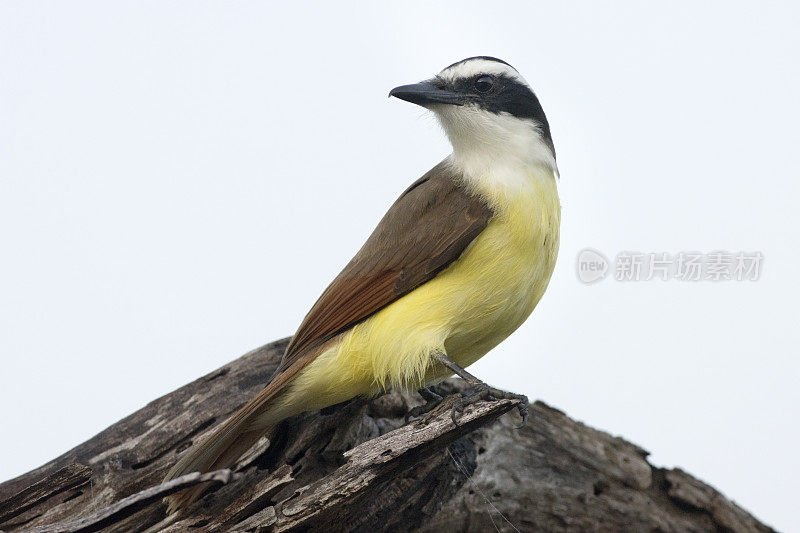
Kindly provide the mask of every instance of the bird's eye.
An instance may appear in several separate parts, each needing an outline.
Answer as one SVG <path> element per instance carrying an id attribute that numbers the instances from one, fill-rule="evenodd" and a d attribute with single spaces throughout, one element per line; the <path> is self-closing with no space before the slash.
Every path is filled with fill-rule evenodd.
<path id="1" fill-rule="evenodd" d="M 474 84 L 475 90 L 480 93 L 488 93 L 492 88 L 494 84 L 494 78 L 488 75 L 484 75 L 477 78 Z"/>

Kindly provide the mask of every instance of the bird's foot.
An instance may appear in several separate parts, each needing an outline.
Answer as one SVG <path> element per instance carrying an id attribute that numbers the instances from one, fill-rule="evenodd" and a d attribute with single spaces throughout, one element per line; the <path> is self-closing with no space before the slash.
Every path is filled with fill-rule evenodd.
<path id="1" fill-rule="evenodd" d="M 451 417 L 454 423 L 458 426 L 458 418 L 467 406 L 481 400 L 499 400 L 503 399 L 514 400 L 518 400 L 517 408 L 522 419 L 521 425 L 516 428 L 520 429 L 524 427 L 527 421 L 529 400 L 525 395 L 513 393 L 492 387 L 480 381 L 478 381 L 469 395 L 462 395 L 454 404 L 451 411 Z"/>
<path id="2" fill-rule="evenodd" d="M 425 405 L 417 406 L 408 411 L 405 417 L 406 424 L 411 418 L 419 417 L 428 413 L 440 405 L 443 401 L 443 397 L 435 392 L 429 387 L 424 387 L 418 391 L 426 402 Z"/>

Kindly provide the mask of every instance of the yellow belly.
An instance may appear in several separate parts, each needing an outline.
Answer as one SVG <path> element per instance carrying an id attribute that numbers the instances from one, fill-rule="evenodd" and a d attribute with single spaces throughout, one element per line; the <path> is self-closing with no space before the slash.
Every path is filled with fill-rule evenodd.
<path id="1" fill-rule="evenodd" d="M 554 177 L 534 176 L 520 190 L 487 191 L 486 195 L 495 209 L 495 214 L 486 228 L 454 263 L 431 280 L 343 334 L 297 377 L 291 388 L 305 397 L 305 408 L 317 408 L 339 402 L 360 394 L 376 393 L 390 386 L 397 388 L 418 388 L 425 383 L 451 374 L 441 367 L 431 365 L 430 353 L 434 350 L 442 350 L 453 360 L 462 366 L 470 365 L 516 330 L 530 314 L 544 293 L 555 265 L 559 241 L 560 207 Z"/>

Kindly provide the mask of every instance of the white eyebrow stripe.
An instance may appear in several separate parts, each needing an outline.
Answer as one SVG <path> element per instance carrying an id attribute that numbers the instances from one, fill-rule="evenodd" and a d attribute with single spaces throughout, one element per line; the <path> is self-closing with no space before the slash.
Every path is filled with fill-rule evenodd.
<path id="1" fill-rule="evenodd" d="M 439 76 L 449 81 L 461 78 L 468 78 L 480 74 L 484 74 L 503 75 L 528 85 L 524 79 L 513 67 L 501 62 L 482 59 L 471 59 L 447 68 L 440 72 Z"/>

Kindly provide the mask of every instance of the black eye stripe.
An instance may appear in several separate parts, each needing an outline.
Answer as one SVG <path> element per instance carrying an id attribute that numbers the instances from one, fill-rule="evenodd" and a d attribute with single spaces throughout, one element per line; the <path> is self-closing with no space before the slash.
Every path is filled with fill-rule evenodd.
<path id="1" fill-rule="evenodd" d="M 512 82 L 511 78 L 501 75 L 481 73 L 465 78 L 458 78 L 446 84 L 449 88 L 463 94 L 469 94 L 483 96 L 488 92 L 500 92 Z M 482 91 L 478 89 L 478 85 L 482 85 L 486 81 L 490 82 L 489 91 Z"/>
<path id="2" fill-rule="evenodd" d="M 479 107 L 493 113 L 507 113 L 518 118 L 533 120 L 539 127 L 546 143 L 552 147 L 552 141 L 548 122 L 539 100 L 530 88 L 526 84 L 511 76 L 500 74 L 491 74 L 483 73 L 465 78 L 458 78 L 454 80 L 448 80 L 444 78 L 437 78 L 437 82 L 441 84 L 443 88 L 463 95 L 468 103 Z M 476 84 L 481 77 L 488 77 L 492 79 L 492 86 L 488 91 L 482 92 L 477 89 Z"/>
<path id="3" fill-rule="evenodd" d="M 493 88 L 494 84 L 494 78 L 489 75 L 479 75 L 473 84 L 476 91 L 480 93 L 488 93 Z"/>

